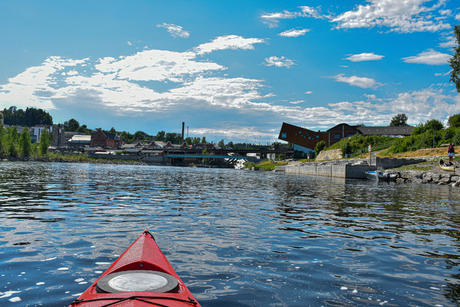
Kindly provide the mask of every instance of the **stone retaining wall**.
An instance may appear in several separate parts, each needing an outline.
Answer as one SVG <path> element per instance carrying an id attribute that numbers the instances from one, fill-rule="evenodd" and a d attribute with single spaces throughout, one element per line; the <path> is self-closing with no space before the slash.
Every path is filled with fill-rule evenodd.
<path id="1" fill-rule="evenodd" d="M 394 181 L 398 183 L 409 183 L 411 182 L 416 183 L 431 184 L 446 185 L 451 185 L 455 187 L 460 186 L 460 175 L 455 173 L 446 173 L 415 171 L 389 171 L 384 173 L 384 177 L 389 181 Z"/>

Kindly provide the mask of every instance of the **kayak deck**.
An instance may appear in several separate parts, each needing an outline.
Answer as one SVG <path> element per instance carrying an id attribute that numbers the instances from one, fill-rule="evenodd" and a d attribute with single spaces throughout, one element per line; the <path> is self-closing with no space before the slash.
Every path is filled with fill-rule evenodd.
<path id="1" fill-rule="evenodd" d="M 74 307 L 119 306 L 179 306 L 201 306 L 196 300 L 174 270 L 169 262 L 156 243 L 153 237 L 147 230 L 132 243 L 132 244 L 94 283 L 73 302 L 70 306 Z M 165 292 L 136 291 L 132 291 L 109 293 L 101 293 L 101 287 L 97 287 L 101 279 L 106 279 L 125 273 L 137 274 L 161 272 L 159 274 L 171 276 L 177 280 L 176 287 Z M 116 284 L 109 281 L 108 284 Z M 136 289 L 136 284 L 132 286 Z"/>

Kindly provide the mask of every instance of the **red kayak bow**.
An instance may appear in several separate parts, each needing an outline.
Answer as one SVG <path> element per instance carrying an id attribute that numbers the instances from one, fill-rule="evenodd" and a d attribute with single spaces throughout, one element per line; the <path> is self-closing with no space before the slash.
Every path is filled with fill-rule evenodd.
<path id="1" fill-rule="evenodd" d="M 193 296 L 179 277 L 156 243 L 154 238 L 147 230 L 132 243 L 132 244 L 97 280 L 70 305 L 70 307 L 123 306 L 144 306 L 195 307 L 200 305 Z"/>

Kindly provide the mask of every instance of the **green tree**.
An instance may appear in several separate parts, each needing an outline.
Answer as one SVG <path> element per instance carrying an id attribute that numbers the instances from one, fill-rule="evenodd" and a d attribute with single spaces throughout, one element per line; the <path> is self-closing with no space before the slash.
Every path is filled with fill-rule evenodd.
<path id="1" fill-rule="evenodd" d="M 315 151 L 316 155 L 318 155 L 320 151 L 321 152 L 326 146 L 326 145 L 325 141 L 321 141 L 317 143 L 315 147 Z"/>
<path id="2" fill-rule="evenodd" d="M 51 136 L 49 132 L 45 129 L 42 134 L 40 140 L 40 145 L 39 147 L 40 155 L 45 156 L 43 155 L 47 155 L 49 146 L 51 141 Z"/>
<path id="3" fill-rule="evenodd" d="M 225 144 L 224 139 L 222 139 L 218 142 L 218 146 L 223 149 L 225 146 Z"/>
<path id="4" fill-rule="evenodd" d="M 425 123 L 425 131 L 430 131 L 434 130 L 436 131 L 440 130 L 444 128 L 443 124 L 438 120 L 432 119 L 434 120 L 430 120 Z"/>
<path id="5" fill-rule="evenodd" d="M 72 118 L 68 121 L 64 122 L 65 131 L 70 131 L 72 132 L 77 131 L 80 126 L 78 121 Z"/>
<path id="6" fill-rule="evenodd" d="M 390 123 L 390 126 L 407 126 L 407 121 L 408 119 L 406 115 L 404 114 L 397 114 L 397 115 L 393 117 Z"/>
<path id="7" fill-rule="evenodd" d="M 1 124 L 0 127 L 0 157 L 4 158 L 5 156 L 6 158 L 7 148 L 7 139 L 6 130 Z"/>
<path id="8" fill-rule="evenodd" d="M 460 94 L 460 25 L 456 25 L 454 28 L 454 34 L 456 38 L 457 44 L 457 46 L 453 48 L 455 52 L 449 62 L 452 69 L 451 72 L 450 81 L 454 82 L 455 85 L 458 93 L 459 92 Z"/>
<path id="9" fill-rule="evenodd" d="M 155 139 L 157 141 L 165 141 L 165 133 L 166 135 L 165 131 L 159 131 L 156 136 Z"/>
<path id="10" fill-rule="evenodd" d="M 448 121 L 449 127 L 460 127 L 460 113 L 458 114 L 456 114 L 449 117 Z"/>
<path id="11" fill-rule="evenodd" d="M 8 129 L 7 142 L 7 155 L 11 156 L 12 157 L 18 157 L 18 150 L 17 146 L 18 138 L 18 134 L 16 126 L 13 127 Z"/>
<path id="12" fill-rule="evenodd" d="M 81 125 L 76 131 L 80 133 L 89 134 L 91 133 L 90 129 L 88 129 L 86 125 Z"/>
<path id="13" fill-rule="evenodd" d="M 30 157 L 31 153 L 31 147 L 32 147 L 30 135 L 29 130 L 27 127 L 24 127 L 20 135 L 19 140 L 19 147 L 20 155 L 25 158 Z"/>
<path id="14" fill-rule="evenodd" d="M 207 138 L 203 136 L 201 140 L 201 143 L 206 144 L 207 143 L 206 139 Z"/>

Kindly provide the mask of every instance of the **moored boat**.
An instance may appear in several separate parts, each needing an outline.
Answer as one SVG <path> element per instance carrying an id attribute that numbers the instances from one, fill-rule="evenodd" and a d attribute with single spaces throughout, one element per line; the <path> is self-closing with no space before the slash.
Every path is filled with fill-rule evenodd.
<path id="1" fill-rule="evenodd" d="M 379 171 L 369 171 L 365 172 L 367 178 L 373 180 L 383 180 L 384 178 L 383 172 Z"/>
<path id="2" fill-rule="evenodd" d="M 154 237 L 148 231 L 144 231 L 102 275 L 69 306 L 72 307 L 121 306 L 157 306 L 180 307 L 184 306 L 191 307 L 200 305 L 179 277 L 156 243 Z"/>
<path id="3" fill-rule="evenodd" d="M 450 162 L 446 163 L 441 159 L 439 162 L 439 164 L 440 168 L 446 171 L 455 171 L 455 166 L 454 164 Z"/>

